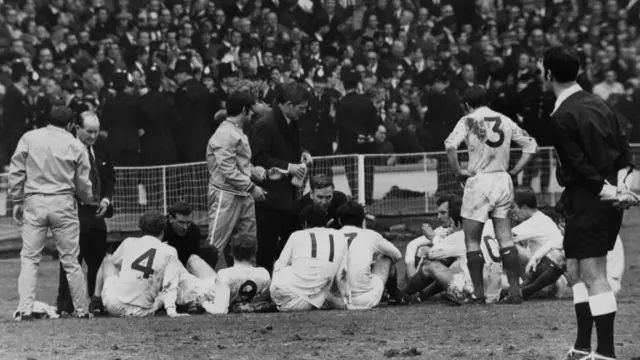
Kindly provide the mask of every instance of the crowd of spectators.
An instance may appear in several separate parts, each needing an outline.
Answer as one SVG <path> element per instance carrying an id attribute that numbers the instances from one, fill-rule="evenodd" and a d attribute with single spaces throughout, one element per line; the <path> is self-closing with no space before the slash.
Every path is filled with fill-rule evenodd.
<path id="1" fill-rule="evenodd" d="M 639 111 L 640 1 L 632 0 L 199 0 L 53 0 L 41 3 L 35 0 L 3 1 L 0 22 L 0 95 L 3 99 L 0 126 L 0 163 L 6 164 L 20 136 L 26 131 L 45 125 L 52 101 L 63 101 L 75 111 L 94 110 L 100 115 L 102 136 L 107 138 L 114 166 L 157 165 L 205 160 L 205 144 L 216 128 L 215 114 L 223 107 L 226 96 L 240 79 L 252 81 L 256 95 L 267 104 L 274 100 L 279 83 L 294 81 L 308 83 L 315 96 L 299 123 L 302 147 L 316 157 L 340 152 L 336 139 L 340 132 L 334 121 L 336 100 L 345 93 L 340 79 L 347 70 L 361 75 L 360 91 L 368 95 L 377 107 L 380 125 L 375 137 L 380 153 L 404 153 L 443 150 L 443 141 L 463 114 L 459 98 L 468 86 L 481 83 L 491 90 L 494 108 L 517 120 L 543 146 L 550 144 L 547 122 L 554 105 L 554 95 L 545 91 L 535 65 L 547 46 L 561 44 L 579 48 L 584 65 L 580 78 L 582 86 L 607 100 L 618 111 L 632 142 L 640 142 L 640 126 L 635 115 Z"/>

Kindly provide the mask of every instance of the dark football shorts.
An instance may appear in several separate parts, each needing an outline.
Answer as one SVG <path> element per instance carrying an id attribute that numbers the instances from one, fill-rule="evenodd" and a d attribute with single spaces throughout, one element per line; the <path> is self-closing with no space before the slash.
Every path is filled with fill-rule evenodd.
<path id="1" fill-rule="evenodd" d="M 594 194 L 582 186 L 572 186 L 565 189 L 562 196 L 566 221 L 565 233 L 563 242 L 565 253 L 567 259 L 579 259 L 605 257 L 609 251 L 613 249 L 623 220 L 623 212 L 616 209 L 611 202 L 602 202 L 598 194 Z"/>

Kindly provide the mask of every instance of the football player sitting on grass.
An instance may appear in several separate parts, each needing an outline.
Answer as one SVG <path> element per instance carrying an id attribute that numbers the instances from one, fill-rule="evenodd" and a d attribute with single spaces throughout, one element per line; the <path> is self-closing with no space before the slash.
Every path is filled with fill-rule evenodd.
<path id="1" fill-rule="evenodd" d="M 421 259 L 426 255 L 433 244 L 433 239 L 443 239 L 452 232 L 452 221 L 450 216 L 449 209 L 453 207 L 456 201 L 461 203 L 461 199 L 458 195 L 452 194 L 447 194 L 438 198 L 436 203 L 438 207 L 437 210 L 437 217 L 443 224 L 434 230 L 433 230 L 429 224 L 423 224 L 422 229 L 423 235 L 409 242 L 405 252 L 406 277 L 410 280 L 418 271 Z"/>
<path id="2" fill-rule="evenodd" d="M 179 262 L 176 250 L 172 247 L 162 242 L 163 233 L 166 225 L 166 218 L 162 213 L 155 211 L 150 211 L 145 213 L 140 217 L 139 226 L 143 236 L 139 238 L 126 238 L 113 255 L 107 255 L 98 273 L 96 287 L 96 294 L 101 294 L 101 301 L 107 313 L 114 316 L 140 317 L 151 316 L 164 307 L 169 317 L 185 316 L 176 312 L 176 304 L 177 292 L 182 264 Z"/>
<path id="3" fill-rule="evenodd" d="M 338 290 L 338 297 L 345 306 L 351 302 L 351 296 L 347 281 L 347 254 L 348 246 L 346 238 L 340 231 L 324 227 L 328 220 L 328 215 L 320 206 L 310 205 L 303 210 L 299 216 L 300 223 L 303 224 L 304 230 L 294 232 L 288 240 L 279 258 L 275 264 L 270 290 L 272 299 L 279 311 L 300 311 L 324 308 L 326 300 L 333 298 L 330 291 L 334 283 Z"/>
<path id="4" fill-rule="evenodd" d="M 385 239 L 378 233 L 372 230 L 362 228 L 365 218 L 364 207 L 355 201 L 350 201 L 338 208 L 337 215 L 339 222 L 343 226 L 340 231 L 346 236 L 348 243 L 347 281 L 351 291 L 352 303 L 347 305 L 347 309 L 352 310 L 369 309 L 378 305 L 386 289 L 389 295 L 395 304 L 408 304 L 408 297 L 405 298 L 398 288 L 397 273 L 395 263 L 402 259 L 402 254 L 392 243 Z"/>
<path id="5" fill-rule="evenodd" d="M 434 237 L 434 245 L 427 256 L 422 260 L 420 269 L 409 281 L 403 292 L 410 295 L 420 292 L 419 299 L 421 301 L 444 291 L 444 297 L 459 304 L 470 302 L 473 298 L 474 291 L 465 257 L 466 251 L 464 233 L 461 228 L 461 201 L 458 196 L 449 209 L 453 232 L 443 239 L 436 239 L 435 235 L 429 235 Z M 499 246 L 493 234 L 493 223 L 489 220 L 484 226 L 480 248 L 486 260 L 484 267 L 484 291 L 487 303 L 495 302 L 499 299 L 502 286 L 502 267 L 499 254 Z M 451 257 L 460 260 L 457 265 L 449 266 Z M 444 258 L 449 261 L 443 263 Z"/>
<path id="6" fill-rule="evenodd" d="M 187 266 L 181 279 L 178 294 L 178 305 L 181 310 L 194 313 L 203 312 L 211 314 L 225 314 L 229 312 L 266 312 L 275 310 L 275 305 L 269 301 L 269 287 L 271 280 L 266 269 L 253 266 L 257 249 L 257 241 L 254 235 L 244 234 L 237 237 L 231 244 L 231 251 L 234 258 L 234 266 L 223 269 L 217 273 L 203 260 L 196 255 L 190 257 Z"/>

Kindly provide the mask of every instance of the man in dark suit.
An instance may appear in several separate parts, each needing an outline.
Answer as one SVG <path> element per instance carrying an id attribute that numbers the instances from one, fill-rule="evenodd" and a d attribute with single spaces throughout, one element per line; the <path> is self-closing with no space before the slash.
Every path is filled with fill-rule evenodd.
<path id="1" fill-rule="evenodd" d="M 338 138 L 338 151 L 342 154 L 373 154 L 377 153 L 375 134 L 380 124 L 377 111 L 371 99 L 366 96 L 356 93 L 359 81 L 359 75 L 354 72 L 347 72 L 344 77 L 343 83 L 347 94 L 336 103 L 336 122 Z M 358 163 L 354 155 L 346 159 L 346 173 L 352 196 L 357 199 L 359 193 L 364 185 L 365 200 L 367 205 L 371 204 L 373 197 L 373 183 L 375 158 L 365 158 L 365 184 L 358 184 Z"/>
<path id="2" fill-rule="evenodd" d="M 594 359 L 615 359 L 614 342 L 614 327 L 617 303 L 615 296 L 607 279 L 606 262 L 607 252 L 613 249 L 621 226 L 624 209 L 631 205 L 636 205 L 638 198 L 628 191 L 633 167 L 629 144 L 622 131 L 616 114 L 598 97 L 583 91 L 576 82 L 580 65 L 578 55 L 566 48 L 555 47 L 545 51 L 543 63 L 538 65 L 557 97 L 554 111 L 551 116 L 551 131 L 559 165 L 557 176 L 559 184 L 565 186 L 561 200 L 565 210 L 566 224 L 563 244 L 567 261 L 567 273 L 569 281 L 572 285 L 578 331 L 576 341 L 566 359 L 576 359 L 590 356 L 592 327 L 595 322 L 598 344 Z"/>
<path id="3" fill-rule="evenodd" d="M 8 159 L 14 152 L 19 140 L 26 131 L 33 129 L 29 127 L 31 117 L 26 95 L 28 84 L 29 74 L 24 63 L 20 62 L 14 62 L 11 66 L 11 78 L 13 85 L 9 87 L 2 101 L 3 114 L 0 132 L 0 142 L 8 161 Z"/>
<path id="4" fill-rule="evenodd" d="M 307 108 L 310 94 L 304 84 L 292 83 L 283 86 L 272 110 L 264 114 L 254 125 L 250 132 L 250 144 L 252 152 L 252 162 L 254 166 L 261 166 L 268 169 L 275 167 L 288 171 L 289 176 L 283 179 L 264 183 L 263 187 L 267 194 L 265 201 L 256 203 L 256 218 L 258 243 L 257 266 L 263 267 L 272 272 L 274 262 L 284 245 L 295 228 L 296 221 L 293 206 L 306 173 L 306 163 L 311 161 L 311 155 L 301 149 L 299 128 L 297 122 Z"/>
<path id="5" fill-rule="evenodd" d="M 31 72 L 29 79 L 29 84 L 26 96 L 30 112 L 29 124 L 28 125 L 29 130 L 43 127 L 47 125 L 49 114 L 52 108 L 52 105 L 50 99 L 40 92 L 40 78 L 37 72 Z"/>
<path id="6" fill-rule="evenodd" d="M 77 138 L 86 146 L 91 165 L 90 176 L 94 198 L 99 202 L 91 204 L 78 203 L 78 216 L 80 224 L 80 247 L 79 262 L 85 261 L 87 265 L 87 287 L 88 293 L 92 298 L 92 311 L 98 310 L 100 306 L 99 298 L 100 294 L 94 294 L 96 283 L 97 274 L 107 250 L 107 230 L 105 219 L 113 216 L 113 208 L 111 200 L 113 195 L 116 181 L 116 175 L 104 142 L 99 139 L 100 123 L 98 118 L 93 112 L 83 112 L 78 118 L 75 129 Z M 60 313 L 72 314 L 74 309 L 70 294 L 68 282 L 64 270 L 61 265 L 60 270 L 60 280 L 58 292 L 57 306 Z"/>

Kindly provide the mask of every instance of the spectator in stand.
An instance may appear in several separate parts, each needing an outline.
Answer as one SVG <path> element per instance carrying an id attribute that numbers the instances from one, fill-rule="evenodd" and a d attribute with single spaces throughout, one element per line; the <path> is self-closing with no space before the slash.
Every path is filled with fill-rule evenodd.
<path id="1" fill-rule="evenodd" d="M 339 140 L 338 151 L 342 154 L 350 155 L 355 154 L 376 154 L 376 149 L 374 136 L 380 123 L 375 106 L 370 98 L 358 93 L 357 89 L 359 81 L 358 76 L 355 72 L 347 72 L 344 77 L 343 83 L 347 93 L 336 105 L 336 112 L 335 119 L 338 132 L 337 136 Z M 358 198 L 358 193 L 364 191 L 366 204 L 371 204 L 373 199 L 373 166 L 374 158 L 365 158 L 365 180 L 364 189 L 357 187 L 357 161 L 354 157 L 346 158 L 347 163 L 345 169 L 350 189 L 354 198 Z"/>
<path id="2" fill-rule="evenodd" d="M 593 88 L 593 93 L 601 98 L 606 101 L 613 94 L 624 94 L 624 88 L 622 84 L 617 81 L 617 75 L 615 70 L 609 68 L 604 74 L 604 81 L 596 84 Z"/>
<path id="3" fill-rule="evenodd" d="M 30 75 L 25 64 L 20 61 L 17 61 L 11 64 L 11 78 L 13 85 L 8 88 L 2 102 L 3 113 L 2 114 L 2 130 L 0 136 L 2 140 L 3 149 L 6 156 L 11 156 L 15 150 L 19 140 L 25 132 L 33 129 L 33 125 L 29 127 L 31 116 L 28 105 L 27 94 Z"/>

